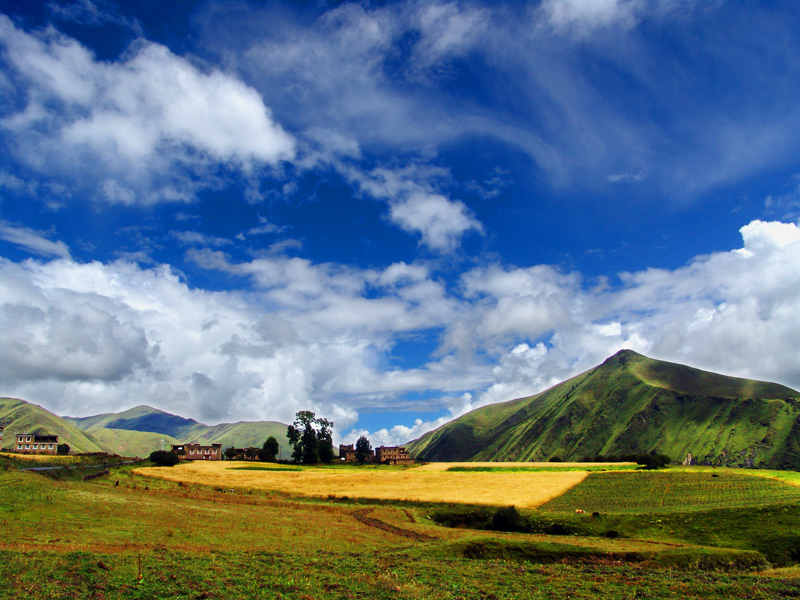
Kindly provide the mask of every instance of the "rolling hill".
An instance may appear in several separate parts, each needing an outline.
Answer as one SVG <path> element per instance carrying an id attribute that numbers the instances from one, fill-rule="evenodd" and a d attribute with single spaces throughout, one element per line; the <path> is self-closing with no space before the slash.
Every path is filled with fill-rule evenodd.
<path id="1" fill-rule="evenodd" d="M 230 446 L 241 447 L 262 446 L 269 436 L 275 436 L 281 447 L 281 457 L 289 457 L 291 453 L 285 436 L 287 425 L 273 421 L 226 423 L 211 426 L 148 406 L 143 405 L 118 413 L 111 413 L 79 418 L 63 417 L 99 441 L 111 451 L 118 454 L 144 456 L 161 447 L 162 439 L 167 450 L 171 444 L 194 442 L 203 444 L 220 443 L 224 449 Z"/>
<path id="2" fill-rule="evenodd" d="M 5 427 L 3 447 L 9 449 L 13 446 L 15 433 L 22 432 L 58 434 L 60 443 L 68 443 L 73 453 L 99 452 L 103 451 L 124 456 L 146 456 L 163 446 L 166 450 L 173 444 L 195 442 L 203 444 L 220 443 L 223 448 L 262 446 L 269 436 L 275 436 L 281 447 L 281 458 L 289 458 L 291 454 L 288 442 L 285 437 L 287 425 L 272 421 L 226 423 L 210 426 L 147 406 L 140 406 L 118 413 L 110 413 L 85 417 L 60 417 L 39 406 L 20 399 L 0 398 L 0 425 Z"/>
<path id="3" fill-rule="evenodd" d="M 655 450 L 681 460 L 690 451 L 698 461 L 714 464 L 800 469 L 800 393 L 782 385 L 720 375 L 677 364 L 654 360 L 624 349 L 596 367 L 537 395 L 477 409 L 408 444 L 409 451 L 419 459 L 427 461 L 537 461 L 557 456 L 565 460 L 576 460 L 588 456 L 635 453 Z"/>
<path id="4" fill-rule="evenodd" d="M 21 432 L 55 434 L 59 436 L 59 443 L 67 443 L 73 452 L 81 453 L 106 451 L 107 450 L 92 437 L 73 424 L 37 405 L 13 398 L 0 398 L 0 422 L 5 428 L 4 435 L 3 448 L 11 449 L 15 441 L 15 434 Z"/>

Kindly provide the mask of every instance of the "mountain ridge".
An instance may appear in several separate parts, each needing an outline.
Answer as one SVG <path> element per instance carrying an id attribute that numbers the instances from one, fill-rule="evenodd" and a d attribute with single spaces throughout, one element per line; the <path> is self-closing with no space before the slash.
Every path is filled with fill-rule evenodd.
<path id="1" fill-rule="evenodd" d="M 681 460 L 689 452 L 707 463 L 788 468 L 800 467 L 800 392 L 779 384 L 726 376 L 675 363 L 654 360 L 630 350 L 622 350 L 595 367 L 535 395 L 479 408 L 409 443 L 408 449 L 421 460 L 438 461 L 547 460 L 555 456 L 569 461 L 596 455 L 638 453 L 655 450 Z"/>

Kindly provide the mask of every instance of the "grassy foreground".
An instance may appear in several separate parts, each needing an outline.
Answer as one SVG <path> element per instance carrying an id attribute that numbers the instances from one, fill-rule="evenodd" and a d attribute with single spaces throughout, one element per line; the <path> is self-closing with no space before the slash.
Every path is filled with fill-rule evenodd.
<path id="1" fill-rule="evenodd" d="M 737 549 L 711 542 L 706 546 L 679 539 L 686 531 L 674 527 L 671 542 L 656 526 L 650 534 L 609 539 L 601 534 L 557 535 L 493 532 L 441 527 L 428 518 L 447 504 L 315 499 L 293 496 L 275 490 L 235 489 L 147 478 L 126 467 L 112 468 L 110 475 L 88 481 L 54 480 L 42 474 L 18 471 L 14 462 L 0 458 L 0 527 L 0 598 L 124 598 L 239 599 L 262 598 L 309 599 L 465 599 L 473 600 L 541 598 L 776 598 L 800 595 L 798 581 L 779 577 L 785 571 L 772 571 L 769 578 L 746 570 L 727 571 L 715 569 L 732 563 L 767 566 L 762 555 L 744 543 Z M 559 511 L 528 511 L 566 524 L 598 521 L 589 515 L 576 515 L 573 509 Z M 658 520 L 642 512 L 603 516 L 599 519 Z M 800 526 L 800 516 L 795 508 L 782 515 L 787 530 Z M 597 474 L 572 489 L 575 494 L 593 478 L 611 474 Z M 682 513 L 672 512 L 678 522 Z"/>

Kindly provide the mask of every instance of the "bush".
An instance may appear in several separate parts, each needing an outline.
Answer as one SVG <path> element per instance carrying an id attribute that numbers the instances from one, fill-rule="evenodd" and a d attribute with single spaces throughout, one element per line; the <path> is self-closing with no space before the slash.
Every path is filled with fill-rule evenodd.
<path id="1" fill-rule="evenodd" d="M 179 461 L 179 457 L 174 452 L 168 451 L 158 450 L 151 453 L 148 459 L 157 466 L 175 466 Z"/>
<path id="2" fill-rule="evenodd" d="M 643 454 L 636 457 L 636 462 L 644 467 L 644 469 L 649 470 L 661 469 L 667 466 L 671 463 L 671 458 L 668 456 L 660 454 Z"/>
<path id="3" fill-rule="evenodd" d="M 512 532 L 524 531 L 527 527 L 524 519 L 519 513 L 513 505 L 505 508 L 499 508 L 492 517 L 492 530 Z"/>

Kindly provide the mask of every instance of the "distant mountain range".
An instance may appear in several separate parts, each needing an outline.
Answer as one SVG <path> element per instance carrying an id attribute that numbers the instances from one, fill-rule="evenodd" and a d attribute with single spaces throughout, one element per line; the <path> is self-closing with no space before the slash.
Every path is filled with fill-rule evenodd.
<path id="1" fill-rule="evenodd" d="M 285 436 L 287 425 L 275 421 L 243 422 L 210 426 L 147 406 L 142 405 L 119 413 L 111 413 L 85 417 L 59 417 L 37 405 L 13 398 L 0 398 L 0 424 L 5 426 L 4 448 L 9 448 L 13 445 L 15 433 L 25 431 L 58 434 L 60 443 L 67 443 L 74 452 L 92 452 L 105 451 L 125 456 L 146 456 L 163 445 L 167 449 L 173 444 L 193 442 L 204 444 L 220 443 L 224 449 L 229 446 L 242 447 L 262 446 L 269 436 L 274 436 L 279 441 L 282 456 L 289 457 L 291 452 Z"/>
<path id="2" fill-rule="evenodd" d="M 677 364 L 654 360 L 625 349 L 592 369 L 536 395 L 480 408 L 422 436 L 406 446 L 421 461 L 545 461 L 553 457 L 569 460 L 605 455 L 649 452 L 653 450 L 682 461 L 689 451 L 699 461 L 712 464 L 800 469 L 800 392 L 778 384 L 724 376 Z"/>

